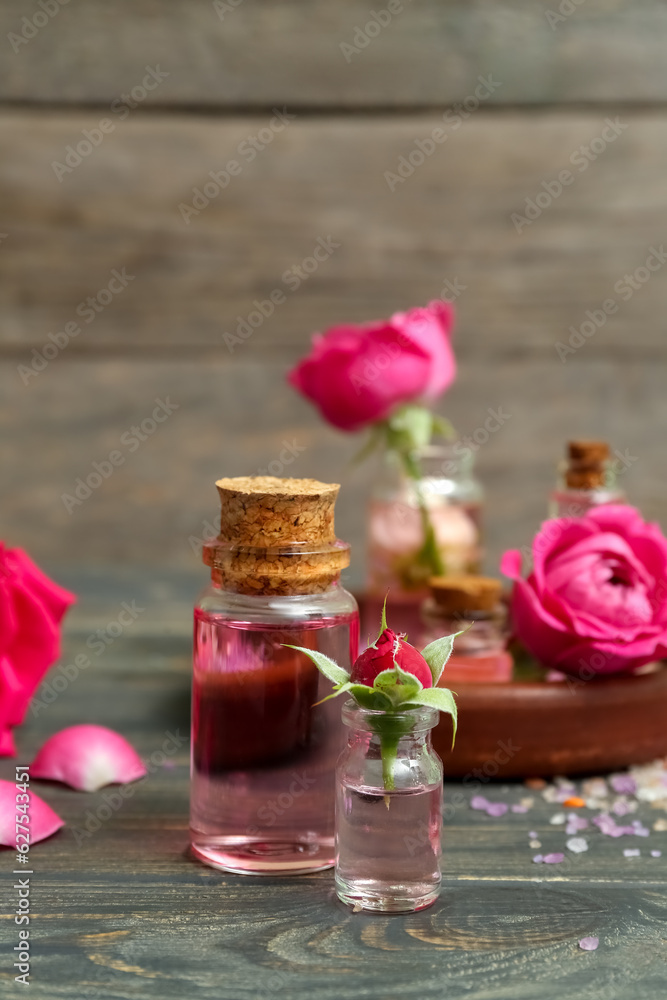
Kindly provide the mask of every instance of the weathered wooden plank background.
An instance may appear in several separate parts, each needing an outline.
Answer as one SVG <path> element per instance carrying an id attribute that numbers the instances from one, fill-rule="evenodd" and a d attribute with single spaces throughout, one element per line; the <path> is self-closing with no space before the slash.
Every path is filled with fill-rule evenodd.
<path id="1" fill-rule="evenodd" d="M 248 0 L 220 8 L 202 0 L 72 0 L 45 20 L 18 0 L 7 0 L 0 12 L 0 262 L 4 279 L 0 296 L 0 436 L 2 535 L 51 567 L 145 565 L 157 575 L 197 568 L 189 536 L 199 536 L 215 514 L 214 478 L 266 469 L 289 441 L 296 456 L 283 473 L 343 480 L 338 530 L 355 544 L 354 583 L 362 577 L 363 522 L 360 516 L 369 473 L 346 465 L 360 442 L 329 430 L 284 384 L 284 373 L 305 349 L 311 332 L 337 320 L 373 318 L 439 296 L 459 284 L 456 344 L 461 376 L 440 407 L 464 434 L 482 425 L 490 406 L 510 416 L 478 453 L 478 468 L 488 490 L 489 569 L 505 546 L 525 543 L 543 515 L 554 466 L 569 435 L 604 435 L 632 459 L 624 484 L 651 517 L 665 515 L 667 492 L 662 473 L 666 362 L 667 266 L 632 291 L 625 281 L 667 237 L 667 62 L 667 10 L 658 2 L 588 1 L 554 22 L 551 2 L 407 2 L 382 30 L 364 30 L 378 4 Z M 287 298 L 248 340 L 230 352 L 222 337 L 277 287 Z M 599 331 L 563 362 L 555 348 L 609 297 L 619 306 Z M 119 447 L 124 461 L 88 498 L 68 512 L 61 497 Z M 390 189 L 385 176 L 439 125 L 448 137 L 406 180 Z M 242 171 L 186 224 L 179 208 L 233 158 Z M 285 273 L 309 254 L 319 238 L 340 245 L 297 290 L 285 283 Z M 158 398 L 178 406 L 141 444 L 121 443 L 129 429 L 150 415 Z M 115 269 L 128 284 L 87 324 L 77 306 L 106 287 Z M 37 374 L 35 355 L 77 319 L 82 330 Z M 474 94 L 480 77 L 493 82 L 492 94 L 462 120 L 456 105 Z M 519 234 L 511 219 L 540 193 L 541 212 Z M 66 151 L 84 140 L 87 129 L 97 143 L 78 163 Z M 275 107 L 293 116 L 281 131 L 268 131 Z M 168 75 L 140 96 L 147 68 Z M 558 196 L 554 181 L 564 169 L 574 177 Z M 261 147 L 250 161 L 246 137 L 257 136 Z"/>

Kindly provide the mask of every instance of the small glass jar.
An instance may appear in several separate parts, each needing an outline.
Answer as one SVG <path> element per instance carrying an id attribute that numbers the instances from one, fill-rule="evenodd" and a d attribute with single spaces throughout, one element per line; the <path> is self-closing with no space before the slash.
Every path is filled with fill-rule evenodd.
<path id="1" fill-rule="evenodd" d="M 576 518 L 584 516 L 591 508 L 610 503 L 626 503 L 625 494 L 617 487 L 615 463 L 611 461 L 609 445 L 602 441 L 577 440 L 569 442 L 567 448 L 567 458 L 559 467 L 559 483 L 550 495 L 548 511 L 549 517 L 565 517 Z"/>
<path id="2" fill-rule="evenodd" d="M 458 578 L 435 578 L 430 581 L 431 593 L 422 606 L 422 628 L 418 645 L 422 648 L 443 636 L 463 631 L 454 641 L 453 651 L 445 667 L 443 678 L 446 684 L 510 682 L 513 672 L 513 659 L 507 648 L 508 635 L 506 606 L 501 602 L 502 584 L 495 579 L 478 576 L 463 576 Z"/>
<path id="3" fill-rule="evenodd" d="M 441 886 L 441 841 L 443 786 L 443 766 L 431 743 L 431 731 L 438 721 L 439 714 L 436 710 L 422 707 L 391 714 L 391 726 L 396 725 L 398 737 L 396 758 L 393 763 L 393 788 L 387 791 L 383 774 L 380 730 L 387 725 L 388 713 L 365 710 L 349 699 L 342 708 L 343 721 L 348 730 L 347 745 L 339 759 L 336 772 L 336 893 L 343 902 L 365 910 L 387 912 L 409 912 L 422 909 L 436 902 Z"/>
<path id="4" fill-rule="evenodd" d="M 356 601 L 339 583 L 340 569 L 349 563 L 349 546 L 336 540 L 317 543 L 294 540 L 302 521 L 311 526 L 318 513 L 315 506 L 300 519 L 297 508 L 304 506 L 274 487 L 282 515 L 268 513 L 274 533 L 286 536 L 285 545 L 261 546 L 242 545 L 243 529 L 223 522 L 223 532 L 237 535 L 237 541 L 219 538 L 204 546 L 204 561 L 211 566 L 212 581 L 200 597 L 195 609 L 192 717 L 192 750 L 190 827 L 192 852 L 198 859 L 214 867 L 243 874 L 293 874 L 331 867 L 334 862 L 334 772 L 344 737 L 337 704 L 321 700 L 331 693 L 331 685 L 304 653 L 289 647 L 298 646 L 320 651 L 348 669 L 358 651 L 359 625 Z M 262 508 L 250 517 L 251 527 L 268 519 Z M 233 514 L 238 512 L 231 487 L 227 487 Z M 249 508 L 247 479 L 242 500 Z"/>
<path id="5" fill-rule="evenodd" d="M 385 452 L 380 473 L 371 492 L 368 523 L 368 567 L 365 618 L 374 624 L 379 618 L 383 602 L 388 593 L 388 607 L 395 630 L 414 635 L 419 623 L 419 605 L 428 592 L 428 580 L 436 569 L 419 558 L 425 540 L 423 512 L 420 508 L 420 495 L 427 508 L 441 562 L 440 572 L 446 575 L 479 572 L 482 558 L 481 526 L 483 498 L 482 488 L 473 471 L 474 452 L 460 442 L 427 446 L 418 452 L 417 459 L 423 477 L 417 481 L 406 476 L 397 455 L 392 451 Z"/>

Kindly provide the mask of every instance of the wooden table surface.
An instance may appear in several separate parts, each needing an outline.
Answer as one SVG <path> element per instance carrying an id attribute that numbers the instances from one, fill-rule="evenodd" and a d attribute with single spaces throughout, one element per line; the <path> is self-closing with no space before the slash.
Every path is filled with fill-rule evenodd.
<path id="1" fill-rule="evenodd" d="M 147 760 L 149 774 L 126 800 L 118 798 L 116 787 L 85 794 L 58 785 L 34 781 L 33 788 L 66 819 L 67 827 L 31 849 L 31 997 L 47 1000 L 200 998 L 204 1000 L 313 1000 L 474 998 L 478 1000 L 598 1000 L 662 1000 L 666 993 L 667 884 L 665 858 L 650 859 L 649 848 L 666 848 L 667 833 L 651 833 L 651 840 L 605 838 L 594 829 L 588 853 L 570 856 L 563 865 L 535 865 L 527 831 L 538 830 L 545 852 L 563 850 L 564 832 L 548 823 L 556 808 L 537 796 L 531 812 L 494 819 L 469 807 L 470 789 L 454 782 L 447 785 L 446 800 L 459 803 L 444 830 L 444 883 L 441 898 L 433 908 L 407 917 L 353 914 L 334 898 L 331 871 L 297 878 L 247 878 L 210 870 L 188 858 L 189 646 L 186 637 L 121 636 L 46 707 L 28 718 L 19 735 L 19 757 L 0 761 L 0 777 L 13 779 L 15 763 L 28 763 L 44 738 L 67 725 L 90 721 L 120 730 Z M 6 889 L 2 939 L 9 951 L 18 941 L 12 885 L 14 852 L 1 853 Z M 529 793 L 523 785 L 489 786 L 487 796 L 515 801 Z M 86 647 L 84 636 L 67 639 L 65 663 Z M 20 994 L 6 959 L 0 973 L 10 996 Z M 601 940 L 597 952 L 582 952 L 577 941 L 592 934 Z M 643 857 L 629 860 L 622 855 L 624 846 L 641 846 Z M 638 815 L 650 824 L 662 814 L 642 805 Z"/>

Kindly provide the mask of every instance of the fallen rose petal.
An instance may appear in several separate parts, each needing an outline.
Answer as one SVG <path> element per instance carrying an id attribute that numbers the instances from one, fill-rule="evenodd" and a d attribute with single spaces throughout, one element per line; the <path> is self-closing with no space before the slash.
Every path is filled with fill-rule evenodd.
<path id="1" fill-rule="evenodd" d="M 561 863 L 565 860 L 565 855 L 562 853 L 551 853 L 544 856 L 544 863 L 550 864 L 554 864 Z"/>
<path id="2" fill-rule="evenodd" d="M 25 803 L 28 807 L 25 815 L 29 818 L 29 823 L 24 826 L 29 835 L 29 844 L 31 845 L 50 836 L 64 825 L 64 821 L 38 796 L 34 792 L 20 793 L 15 783 L 0 779 L 0 845 L 16 849 L 17 845 L 16 829 L 18 816 L 23 816 L 22 811 L 17 813 L 17 795 L 28 794 L 29 802 Z M 22 838 L 18 843 L 23 843 Z"/>
<path id="3" fill-rule="evenodd" d="M 147 773 L 145 766 L 131 745 L 119 734 L 105 727 L 94 725 L 77 725 L 65 729 L 49 738 L 39 751 L 30 768 L 31 777 L 59 781 L 83 791 L 94 791 L 112 783 L 125 784 L 136 780 Z"/>
<path id="4" fill-rule="evenodd" d="M 589 951 L 593 951 L 597 949 L 599 944 L 599 938 L 595 937 L 584 937 L 579 942 L 579 946 L 582 950 Z"/>

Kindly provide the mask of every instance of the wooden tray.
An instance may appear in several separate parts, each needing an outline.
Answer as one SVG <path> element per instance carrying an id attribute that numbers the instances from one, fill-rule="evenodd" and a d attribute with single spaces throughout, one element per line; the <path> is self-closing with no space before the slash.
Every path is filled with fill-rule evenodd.
<path id="1" fill-rule="evenodd" d="M 667 755 L 667 669 L 663 665 L 654 672 L 632 677 L 602 678 L 586 682 L 518 682 L 471 685 L 455 684 L 459 714 L 459 727 L 455 749 L 451 751 L 451 721 L 443 716 L 434 733 L 433 742 L 444 763 L 446 777 L 467 777 L 480 780 L 587 773 L 591 774 L 623 769 L 630 765 L 648 762 Z"/>

